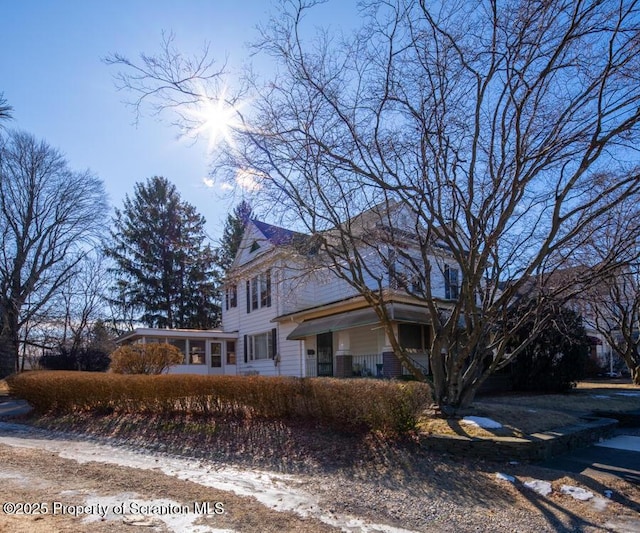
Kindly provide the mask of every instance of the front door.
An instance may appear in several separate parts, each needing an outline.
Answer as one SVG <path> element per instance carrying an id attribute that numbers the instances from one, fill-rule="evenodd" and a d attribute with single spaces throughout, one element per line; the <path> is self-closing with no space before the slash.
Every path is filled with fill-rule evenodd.
<path id="1" fill-rule="evenodd" d="M 320 377 L 333 377 L 333 334 L 332 332 L 317 334 L 317 375 Z"/>
<path id="2" fill-rule="evenodd" d="M 209 374 L 223 374 L 222 342 L 218 341 L 210 341 L 209 345 L 210 349 L 210 367 Z"/>

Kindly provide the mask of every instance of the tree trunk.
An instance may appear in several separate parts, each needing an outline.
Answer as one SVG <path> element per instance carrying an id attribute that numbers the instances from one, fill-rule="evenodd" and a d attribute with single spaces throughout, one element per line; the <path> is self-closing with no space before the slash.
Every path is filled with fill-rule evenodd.
<path id="1" fill-rule="evenodd" d="M 18 319 L 14 314 L 6 311 L 2 319 L 0 334 L 0 380 L 19 371 L 19 356 Z"/>
<path id="2" fill-rule="evenodd" d="M 630 367 L 632 380 L 635 385 L 640 385 L 640 365 L 634 367 Z"/>
<path id="3" fill-rule="evenodd" d="M 16 344 L 9 333 L 4 331 L 0 336 L 0 379 L 3 379 L 12 374 L 16 373 L 18 370 L 18 353 Z"/>

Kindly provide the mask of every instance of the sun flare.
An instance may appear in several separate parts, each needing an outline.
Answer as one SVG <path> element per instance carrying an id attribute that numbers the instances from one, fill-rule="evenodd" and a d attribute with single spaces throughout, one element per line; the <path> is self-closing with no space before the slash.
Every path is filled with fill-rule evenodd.
<path id="1" fill-rule="evenodd" d="M 208 149 L 209 152 L 213 151 L 216 147 L 223 143 L 233 147 L 233 132 L 239 130 L 241 125 L 239 111 L 239 107 L 228 102 L 225 97 L 225 92 L 223 91 L 220 97 L 216 99 L 210 97 L 203 93 L 197 105 L 188 111 L 189 121 L 193 126 L 190 130 L 190 135 L 196 138 L 203 137 L 207 137 Z"/>

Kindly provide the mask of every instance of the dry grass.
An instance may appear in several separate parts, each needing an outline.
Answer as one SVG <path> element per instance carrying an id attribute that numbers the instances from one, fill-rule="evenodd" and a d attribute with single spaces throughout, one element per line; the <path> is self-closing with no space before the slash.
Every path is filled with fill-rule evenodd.
<path id="1" fill-rule="evenodd" d="M 471 437 L 523 437 L 530 434 L 577 423 L 580 419 L 576 416 L 561 411 L 532 409 L 524 406 L 513 406 L 480 402 L 476 402 L 473 407 L 466 410 L 460 414 L 460 418 L 452 419 L 432 418 L 420 420 L 419 427 L 420 431 L 431 434 L 452 434 Z M 465 416 L 477 416 L 489 418 L 501 423 L 503 427 L 498 429 L 487 429 L 464 423 L 460 419 Z"/>
<path id="2" fill-rule="evenodd" d="M 566 394 L 530 395 L 515 395 L 499 396 L 484 399 L 483 403 L 493 405 L 497 404 L 523 407 L 536 410 L 556 410 L 577 415 L 599 411 L 621 412 L 640 409 L 640 387 L 627 384 L 616 384 L 588 383 L 580 383 L 576 389 Z"/>
<path id="3" fill-rule="evenodd" d="M 9 387 L 7 383 L 3 378 L 1 381 L 0 379 L 0 396 L 8 395 L 9 391 Z"/>
<path id="4" fill-rule="evenodd" d="M 474 403 L 473 407 L 459 413 L 460 418 L 448 419 L 423 417 L 418 426 L 421 432 L 432 434 L 457 435 L 472 437 L 520 437 L 578 423 L 583 416 L 598 412 L 622 412 L 640 409 L 640 388 L 627 382 L 580 382 L 576 389 L 566 394 L 513 394 L 482 398 Z M 503 427 L 499 429 L 486 429 L 461 423 L 461 417 L 474 415 L 489 418 L 501 423 Z"/>

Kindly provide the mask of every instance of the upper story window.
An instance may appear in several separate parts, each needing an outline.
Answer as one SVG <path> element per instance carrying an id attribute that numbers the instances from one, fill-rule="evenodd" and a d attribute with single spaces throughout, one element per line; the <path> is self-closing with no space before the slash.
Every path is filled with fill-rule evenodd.
<path id="1" fill-rule="evenodd" d="M 445 299 L 455 300 L 459 298 L 459 279 L 460 277 L 458 268 L 452 267 L 448 266 L 450 265 L 445 265 L 444 270 L 445 294 Z"/>
<path id="2" fill-rule="evenodd" d="M 237 307 L 237 285 L 234 284 L 226 288 L 225 296 L 226 310 Z"/>
<path id="3" fill-rule="evenodd" d="M 269 269 L 259 275 L 254 277 L 246 282 L 247 286 L 247 313 L 260 308 L 271 307 L 271 273 Z"/>

